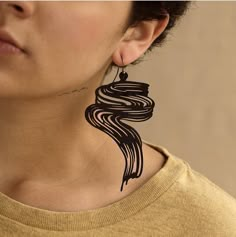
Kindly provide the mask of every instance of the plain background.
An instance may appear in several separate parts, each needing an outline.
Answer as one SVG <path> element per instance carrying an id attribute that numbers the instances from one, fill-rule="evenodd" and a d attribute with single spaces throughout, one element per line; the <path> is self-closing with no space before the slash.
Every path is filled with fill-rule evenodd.
<path id="1" fill-rule="evenodd" d="M 172 30 L 165 44 L 160 48 L 155 48 L 140 64 L 126 68 L 129 75 L 128 80 L 149 83 L 149 96 L 154 100 L 156 105 L 154 109 L 153 117 L 144 122 L 126 122 L 136 129 L 142 138 L 152 143 L 166 147 L 171 153 L 188 162 L 193 169 L 201 173 L 236 198 L 236 80 L 236 2 L 210 2 L 196 1 L 185 15 Z M 102 84 L 109 84 L 114 78 L 117 70 L 113 69 Z"/>

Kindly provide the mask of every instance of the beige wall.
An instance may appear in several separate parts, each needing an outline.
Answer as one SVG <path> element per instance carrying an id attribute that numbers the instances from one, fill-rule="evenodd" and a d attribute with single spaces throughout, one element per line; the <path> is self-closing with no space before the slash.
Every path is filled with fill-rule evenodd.
<path id="1" fill-rule="evenodd" d="M 192 168 L 203 174 L 236 198 L 236 80 L 236 2 L 207 2 L 199 1 L 194 3 L 189 12 L 181 20 L 173 30 L 166 43 L 162 48 L 155 49 L 151 55 L 146 57 L 144 62 L 139 65 L 128 67 L 129 80 L 146 82 L 150 85 L 149 96 L 154 99 L 156 105 L 153 117 L 147 121 L 139 123 L 128 123 L 137 129 L 143 139 L 164 146 L 172 153 L 189 162 Z M 111 82 L 115 76 L 116 71 L 114 69 L 108 76 L 103 84 Z"/>

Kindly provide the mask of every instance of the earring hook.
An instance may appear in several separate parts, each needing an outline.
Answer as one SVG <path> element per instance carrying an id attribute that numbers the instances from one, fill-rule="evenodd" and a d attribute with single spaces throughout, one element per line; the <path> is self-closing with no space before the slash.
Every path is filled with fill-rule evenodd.
<path id="1" fill-rule="evenodd" d="M 117 72 L 115 77 L 113 81 L 114 82 L 117 76 L 120 69 L 121 67 L 122 71 L 119 75 L 124 75 L 125 73 L 125 76 L 120 76 L 121 77 L 124 79 L 120 79 L 123 81 L 126 80 L 127 76 L 128 78 L 128 74 L 124 71 L 124 67 L 125 68 L 123 59 L 122 55 L 120 56 L 123 64 L 124 65 L 120 67 L 118 66 Z M 122 77 L 126 77 L 124 78 Z"/>
<path id="2" fill-rule="evenodd" d="M 118 66 L 117 72 L 115 77 L 113 81 L 114 82 L 118 74 L 120 68 L 122 68 L 122 73 L 124 73 L 124 68 L 125 68 L 122 55 L 121 54 L 121 58 L 122 60 L 123 66 L 120 67 Z"/>

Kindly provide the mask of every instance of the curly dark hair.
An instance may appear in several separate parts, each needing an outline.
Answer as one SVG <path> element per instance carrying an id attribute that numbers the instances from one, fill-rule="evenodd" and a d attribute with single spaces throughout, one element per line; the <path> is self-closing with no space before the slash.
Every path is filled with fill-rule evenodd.
<path id="1" fill-rule="evenodd" d="M 127 22 L 123 30 L 124 34 L 128 28 L 135 27 L 140 21 L 155 20 L 160 20 L 165 18 L 167 13 L 169 14 L 169 20 L 168 24 L 163 32 L 157 37 L 146 51 L 143 56 L 142 56 L 130 64 L 135 65 L 141 62 L 147 53 L 151 52 L 155 47 L 161 47 L 166 40 L 165 40 L 171 28 L 175 26 L 177 21 L 185 14 L 188 9 L 190 5 L 191 1 L 132 1 L 131 13 L 130 14 Z M 113 61 L 109 66 L 105 74 L 105 76 L 111 71 L 113 67 L 118 67 Z"/>

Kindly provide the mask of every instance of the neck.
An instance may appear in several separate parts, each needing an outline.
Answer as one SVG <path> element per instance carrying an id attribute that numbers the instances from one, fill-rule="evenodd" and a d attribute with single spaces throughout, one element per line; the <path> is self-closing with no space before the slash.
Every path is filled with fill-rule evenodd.
<path id="1" fill-rule="evenodd" d="M 31 180 L 49 184 L 64 184 L 76 180 L 81 187 L 86 186 L 88 182 L 92 185 L 98 182 L 108 182 L 111 175 L 115 177 L 115 173 L 110 171 L 111 166 L 117 173 L 117 187 L 119 187 L 121 180 L 121 174 L 124 166 L 121 152 L 113 140 L 106 134 L 90 125 L 86 120 L 84 114 L 86 107 L 94 102 L 96 86 L 81 91 L 63 96 L 57 96 L 49 98 L 29 100 L 0 100 L 0 109 L 1 113 L 0 120 L 0 176 L 5 179 Z M 108 154 L 113 154 L 112 158 Z"/>

